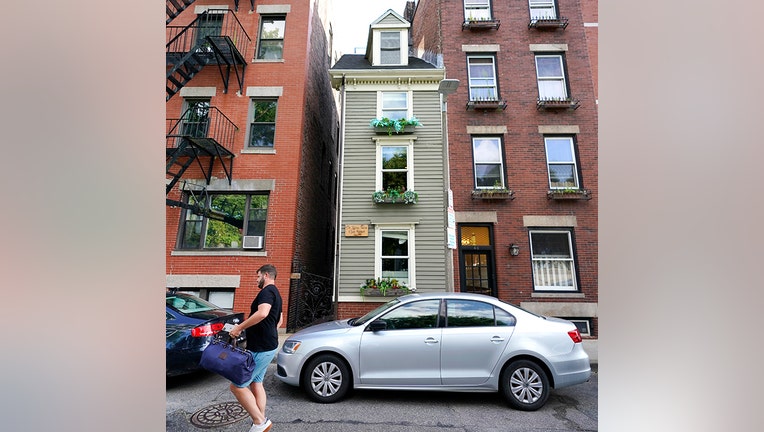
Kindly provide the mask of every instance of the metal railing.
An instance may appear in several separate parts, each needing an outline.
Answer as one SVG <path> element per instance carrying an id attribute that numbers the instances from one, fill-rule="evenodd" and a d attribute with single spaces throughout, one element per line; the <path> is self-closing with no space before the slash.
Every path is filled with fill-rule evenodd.
<path id="1" fill-rule="evenodd" d="M 333 300 L 333 280 L 330 278 L 301 271 L 299 279 L 291 279 L 288 311 L 287 316 L 287 332 L 293 332 L 311 325 L 336 319 Z"/>
<path id="2" fill-rule="evenodd" d="M 185 137 L 198 138 L 208 138 L 213 139 L 220 145 L 230 152 L 233 152 L 234 137 L 235 133 L 239 128 L 224 114 L 216 107 L 210 106 L 205 116 L 200 116 L 198 109 L 187 109 L 180 118 L 170 118 L 166 119 L 166 148 L 177 148 L 181 138 Z"/>
<path id="3" fill-rule="evenodd" d="M 533 272 L 535 289 L 559 289 L 570 288 L 575 289 L 575 280 L 574 275 L 573 262 L 568 260 L 546 259 L 533 259 Z"/>
<path id="4" fill-rule="evenodd" d="M 186 26 L 166 26 L 167 36 L 167 53 L 183 53 L 190 52 L 197 44 L 202 43 L 201 39 L 207 36 L 223 36 L 228 38 L 233 44 L 241 55 L 245 55 L 251 43 L 251 39 L 238 19 L 232 9 L 209 9 L 197 17 L 193 22 Z"/>

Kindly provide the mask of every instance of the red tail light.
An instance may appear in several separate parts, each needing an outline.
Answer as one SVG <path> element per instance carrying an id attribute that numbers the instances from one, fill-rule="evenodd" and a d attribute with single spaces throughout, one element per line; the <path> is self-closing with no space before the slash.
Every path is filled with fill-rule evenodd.
<path id="1" fill-rule="evenodd" d="M 574 343 L 578 343 L 582 342 L 582 338 L 578 329 L 576 329 L 568 332 L 568 334 L 573 341 Z"/>
<path id="2" fill-rule="evenodd" d="M 191 330 L 191 336 L 195 337 L 199 337 L 210 336 L 215 334 L 219 332 L 223 329 L 224 325 L 223 323 L 213 323 L 211 324 L 206 324 L 196 327 Z"/>

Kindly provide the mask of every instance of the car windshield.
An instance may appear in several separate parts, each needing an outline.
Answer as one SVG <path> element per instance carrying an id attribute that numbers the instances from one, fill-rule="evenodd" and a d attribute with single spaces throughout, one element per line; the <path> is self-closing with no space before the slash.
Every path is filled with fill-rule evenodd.
<path id="1" fill-rule="evenodd" d="M 166 304 L 174 309 L 184 313 L 199 312 L 217 309 L 221 308 L 198 297 L 183 293 L 167 294 L 166 297 Z"/>
<path id="2" fill-rule="evenodd" d="M 369 321 L 373 318 L 395 306 L 399 304 L 400 300 L 396 298 L 387 303 L 383 304 L 359 318 L 351 320 L 350 323 L 351 325 L 356 326 L 363 325 Z"/>

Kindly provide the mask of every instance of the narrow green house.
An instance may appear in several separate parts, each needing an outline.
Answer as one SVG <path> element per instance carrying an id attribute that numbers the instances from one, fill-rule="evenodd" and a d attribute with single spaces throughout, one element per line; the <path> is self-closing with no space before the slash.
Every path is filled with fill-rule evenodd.
<path id="1" fill-rule="evenodd" d="M 452 283 L 447 231 L 448 185 L 447 152 L 444 124 L 444 95 L 438 90 L 445 77 L 445 70 L 408 54 L 409 22 L 389 9 L 370 25 L 366 54 L 343 55 L 330 70 L 332 85 L 340 93 L 340 141 L 341 145 L 335 287 L 339 318 L 354 316 L 390 299 L 393 291 L 387 291 L 387 297 L 376 297 L 375 285 L 393 282 L 419 292 L 448 290 Z M 360 289 L 366 283 L 368 290 Z"/>

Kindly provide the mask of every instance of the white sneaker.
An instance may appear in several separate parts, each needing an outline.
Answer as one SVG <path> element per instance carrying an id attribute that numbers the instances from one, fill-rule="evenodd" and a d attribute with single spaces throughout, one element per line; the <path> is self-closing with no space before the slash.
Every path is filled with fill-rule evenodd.
<path id="1" fill-rule="evenodd" d="M 265 423 L 258 425 L 253 424 L 249 431 L 250 432 L 267 432 L 271 429 L 272 425 L 272 422 L 266 417 Z"/>

